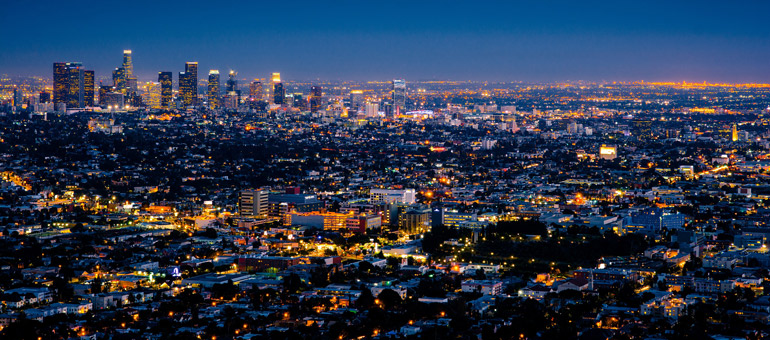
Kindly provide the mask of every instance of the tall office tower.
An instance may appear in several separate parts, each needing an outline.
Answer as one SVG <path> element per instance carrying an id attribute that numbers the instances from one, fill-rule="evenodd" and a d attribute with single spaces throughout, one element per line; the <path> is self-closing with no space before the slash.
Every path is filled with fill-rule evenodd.
<path id="1" fill-rule="evenodd" d="M 144 89 L 145 90 L 142 96 L 143 102 L 148 106 L 153 109 L 157 109 L 161 108 L 161 84 L 158 82 L 149 82 L 145 84 Z"/>
<path id="2" fill-rule="evenodd" d="M 94 106 L 94 102 L 95 96 L 94 97 L 95 81 L 95 75 L 93 70 L 85 70 L 83 73 L 83 92 L 84 98 L 83 102 L 85 107 L 90 107 Z"/>
<path id="3" fill-rule="evenodd" d="M 392 81 L 392 88 L 393 92 L 392 96 L 393 102 L 393 108 L 392 115 L 396 116 L 405 112 L 406 98 L 406 84 L 405 80 L 401 79 L 396 79 Z"/>
<path id="4" fill-rule="evenodd" d="M 230 70 L 228 79 L 226 85 L 226 95 L 223 101 L 224 106 L 228 109 L 237 109 L 240 104 L 241 91 L 238 88 L 237 76 L 237 72 Z"/>
<path id="5" fill-rule="evenodd" d="M 320 86 L 313 86 L 311 87 L 310 98 L 310 111 L 314 113 L 319 111 L 320 107 L 321 107 L 322 97 L 322 87 Z"/>
<path id="6" fill-rule="evenodd" d="M 249 86 L 249 108 L 255 110 L 260 109 L 264 107 L 263 96 L 263 89 L 261 81 L 254 80 Z"/>
<path id="7" fill-rule="evenodd" d="M 132 51 L 130 50 L 124 50 L 123 53 L 123 60 L 122 67 L 125 71 L 125 77 L 128 78 L 133 78 L 133 70 L 132 55 Z"/>
<path id="8" fill-rule="evenodd" d="M 23 102 L 23 95 L 22 91 L 15 86 L 14 85 L 13 94 L 13 106 L 18 107 L 22 106 Z"/>
<path id="9" fill-rule="evenodd" d="M 197 62 L 187 62 L 185 66 L 185 72 L 180 72 L 179 77 L 179 93 L 182 98 L 182 102 L 185 107 L 190 106 L 195 106 L 197 103 L 197 71 L 198 67 Z"/>
<path id="10" fill-rule="evenodd" d="M 375 103 L 367 103 L 365 106 L 366 117 L 375 117 L 378 115 L 379 111 L 379 104 Z"/>
<path id="11" fill-rule="evenodd" d="M 101 85 L 98 92 L 99 96 L 99 102 L 100 106 L 105 106 L 106 98 L 107 98 L 107 94 L 110 93 L 114 92 L 114 88 L 111 86 L 105 85 Z"/>
<path id="12" fill-rule="evenodd" d="M 237 72 L 230 70 L 228 79 L 226 85 L 226 90 L 227 94 L 235 93 L 240 94 L 238 88 L 237 81 L 236 76 L 237 78 Z"/>
<path id="13" fill-rule="evenodd" d="M 358 111 L 361 111 L 364 105 L 364 101 L 363 92 L 362 90 L 352 90 L 350 93 L 350 107 Z"/>
<path id="14" fill-rule="evenodd" d="M 733 124 L 731 132 L 731 140 L 734 142 L 738 141 L 738 135 L 737 124 Z"/>
<path id="15" fill-rule="evenodd" d="M 282 83 L 275 83 L 273 86 L 273 103 L 279 105 L 280 105 L 284 104 L 285 92 Z"/>
<path id="16" fill-rule="evenodd" d="M 189 89 L 189 82 L 188 75 L 184 72 L 179 72 L 178 79 L 178 97 L 183 106 L 188 106 L 188 98 L 185 97 Z M 189 98 L 189 99 L 191 103 L 191 98 Z"/>
<path id="17" fill-rule="evenodd" d="M 67 63 L 68 78 L 67 95 L 66 103 L 68 108 L 80 108 L 84 107 L 84 71 L 81 63 L 77 62 Z"/>
<path id="18" fill-rule="evenodd" d="M 267 215 L 268 209 L 268 194 L 267 190 L 255 189 L 244 190 L 239 193 L 239 210 L 240 216 L 246 217 L 261 216 Z"/>
<path id="19" fill-rule="evenodd" d="M 273 85 L 273 103 L 281 106 L 284 102 L 285 92 L 280 77 L 280 73 L 273 73 L 271 78 Z"/>
<path id="20" fill-rule="evenodd" d="M 172 72 L 159 72 L 158 77 L 158 81 L 161 86 L 161 108 L 165 109 L 169 108 L 172 100 L 173 80 Z"/>
<path id="21" fill-rule="evenodd" d="M 53 97 L 54 107 L 58 107 L 60 103 L 66 103 L 67 96 L 68 92 L 68 73 L 66 63 L 60 62 L 55 62 L 53 65 Z"/>
<path id="22" fill-rule="evenodd" d="M 219 70 L 210 70 L 209 74 L 207 92 L 207 96 L 208 104 L 210 109 L 214 110 L 220 107 L 220 100 L 219 95 L 220 89 Z"/>
<path id="23" fill-rule="evenodd" d="M 290 97 L 292 106 L 302 111 L 307 110 L 308 106 L 308 101 L 304 99 L 301 93 L 296 93 L 294 94 L 289 96 L 288 99 Z"/>
<path id="24" fill-rule="evenodd" d="M 253 81 L 249 86 L 249 100 L 252 101 L 259 101 L 263 99 L 263 92 L 262 83 L 259 81 Z"/>
<path id="25" fill-rule="evenodd" d="M 127 91 L 130 93 L 134 92 L 133 93 L 137 92 L 138 88 L 138 83 L 137 78 L 133 77 L 129 77 L 127 78 L 126 79 L 126 85 Z"/>
<path id="26" fill-rule="evenodd" d="M 123 59 L 122 68 L 124 73 L 125 85 L 127 92 L 136 92 L 138 89 L 138 84 L 137 79 L 134 75 L 133 71 L 132 52 L 131 50 L 123 50 Z"/>
<path id="27" fill-rule="evenodd" d="M 125 93 L 125 91 L 127 87 L 127 82 L 125 74 L 125 69 L 122 67 L 118 68 L 116 68 L 113 72 L 113 87 L 115 87 L 115 90 L 121 92 Z"/>

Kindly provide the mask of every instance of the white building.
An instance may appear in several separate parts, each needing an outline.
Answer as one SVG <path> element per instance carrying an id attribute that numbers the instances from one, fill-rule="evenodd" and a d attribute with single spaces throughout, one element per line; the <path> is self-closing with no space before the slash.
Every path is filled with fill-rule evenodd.
<path id="1" fill-rule="evenodd" d="M 370 189 L 370 200 L 373 202 L 396 203 L 410 204 L 414 204 L 416 201 L 416 193 L 415 189 L 392 190 L 390 189 Z"/>
<path id="2" fill-rule="evenodd" d="M 502 282 L 493 280 L 467 280 L 461 283 L 462 292 L 477 292 L 481 293 L 485 295 L 499 295 L 502 291 Z"/>

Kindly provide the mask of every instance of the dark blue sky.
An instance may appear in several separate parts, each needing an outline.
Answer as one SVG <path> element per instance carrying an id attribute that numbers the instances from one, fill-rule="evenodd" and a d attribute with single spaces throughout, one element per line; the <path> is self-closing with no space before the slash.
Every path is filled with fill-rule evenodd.
<path id="1" fill-rule="evenodd" d="M 123 49 L 133 49 L 135 73 L 142 79 L 155 78 L 159 70 L 181 72 L 185 61 L 199 61 L 201 78 L 211 69 L 235 69 L 244 78 L 264 77 L 277 70 L 287 79 L 333 79 L 378 80 L 401 78 L 409 80 L 438 79 L 507 81 L 612 80 L 770 82 L 770 1 L 426 1 L 250 1 L 101 1 L 5 1 L 0 10 L 2 45 L 0 49 L 0 74 L 50 76 L 53 61 L 80 61 L 103 77 L 120 64 Z"/>

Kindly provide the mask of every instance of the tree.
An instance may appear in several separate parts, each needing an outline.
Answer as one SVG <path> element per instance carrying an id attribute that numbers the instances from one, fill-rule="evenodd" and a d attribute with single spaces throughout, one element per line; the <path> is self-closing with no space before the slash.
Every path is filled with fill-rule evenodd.
<path id="1" fill-rule="evenodd" d="M 374 297 L 370 290 L 366 288 L 364 288 L 356 301 L 355 304 L 356 307 L 363 310 L 369 309 L 374 303 L 375 298 Z"/>
<path id="2" fill-rule="evenodd" d="M 392 289 L 384 289 L 377 297 L 385 310 L 389 310 L 397 308 L 401 305 L 402 301 L 401 296 Z"/>

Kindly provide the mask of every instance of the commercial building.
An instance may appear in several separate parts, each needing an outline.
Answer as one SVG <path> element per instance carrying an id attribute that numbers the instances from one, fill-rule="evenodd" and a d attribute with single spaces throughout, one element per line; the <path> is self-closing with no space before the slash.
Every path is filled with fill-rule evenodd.
<path id="1" fill-rule="evenodd" d="M 321 86 L 312 86 L 311 88 L 310 99 L 310 111 L 314 113 L 319 111 L 320 107 L 321 107 L 322 97 L 322 90 Z"/>
<path id="2" fill-rule="evenodd" d="M 357 216 L 351 217 L 346 220 L 346 226 L 351 232 L 364 233 L 368 230 L 376 228 L 380 228 L 382 225 L 382 219 L 380 215 L 376 214 L 363 214 Z"/>
<path id="3" fill-rule="evenodd" d="M 285 91 L 280 77 L 280 73 L 273 73 L 271 79 L 273 86 L 273 104 L 280 105 L 284 104 Z"/>
<path id="4" fill-rule="evenodd" d="M 268 212 L 268 194 L 267 190 L 255 189 L 244 190 L 239 193 L 239 210 L 240 216 L 245 217 L 266 216 Z"/>
<path id="5" fill-rule="evenodd" d="M 158 81 L 161 86 L 161 108 L 165 109 L 169 109 L 172 99 L 173 87 L 172 72 L 159 72 L 158 77 Z"/>
<path id="6" fill-rule="evenodd" d="M 396 79 L 392 81 L 392 104 L 393 108 L 392 113 L 394 115 L 398 115 L 402 114 L 406 112 L 406 84 L 405 80 L 401 79 Z"/>
<path id="7" fill-rule="evenodd" d="M 68 108 L 81 108 L 94 105 L 94 71 L 84 69 L 81 63 L 77 62 L 68 62 L 66 63 L 58 62 L 53 64 L 54 96 L 54 106 L 58 109 L 62 103 Z"/>
<path id="8" fill-rule="evenodd" d="M 400 190 L 384 189 L 371 189 L 369 195 L 371 202 L 380 202 L 391 203 L 414 204 L 416 201 L 416 191 L 413 189 L 404 189 Z"/>
<path id="9" fill-rule="evenodd" d="M 197 78 L 198 70 L 198 62 L 187 62 L 185 65 L 185 71 L 179 73 L 179 93 L 182 99 L 182 102 L 185 107 L 193 106 L 197 105 L 197 96 L 198 92 L 197 90 L 198 76 Z"/>
<path id="10" fill-rule="evenodd" d="M 220 100 L 219 95 L 220 89 L 219 70 L 210 70 L 208 80 L 207 95 L 208 105 L 210 109 L 214 110 L 220 108 Z"/>
<path id="11" fill-rule="evenodd" d="M 599 155 L 601 159 L 610 160 L 614 160 L 617 156 L 617 147 L 615 146 L 602 145 L 600 148 L 600 152 Z"/>

